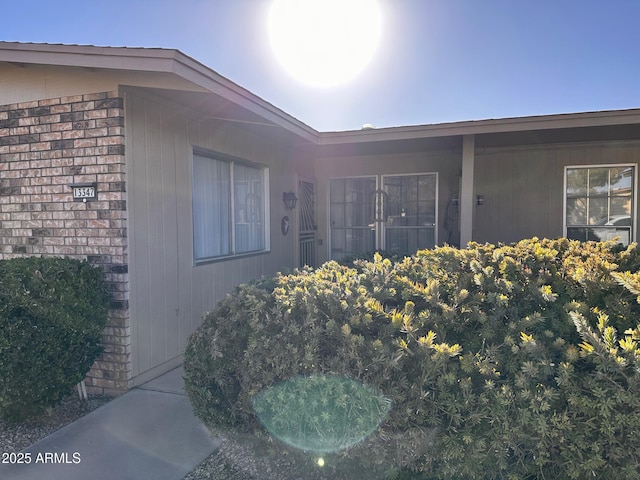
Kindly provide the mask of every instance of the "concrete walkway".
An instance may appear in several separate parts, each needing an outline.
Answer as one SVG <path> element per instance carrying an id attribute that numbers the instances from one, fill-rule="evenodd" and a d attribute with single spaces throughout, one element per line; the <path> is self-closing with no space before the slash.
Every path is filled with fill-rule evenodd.
<path id="1" fill-rule="evenodd" d="M 220 441 L 211 438 L 207 430 L 195 416 L 183 388 L 182 368 L 178 368 L 115 399 L 54 433 L 23 451 L 30 454 L 30 465 L 12 465 L 0 464 L 0 478 L 4 480 L 166 480 L 180 480 L 220 446 Z"/>

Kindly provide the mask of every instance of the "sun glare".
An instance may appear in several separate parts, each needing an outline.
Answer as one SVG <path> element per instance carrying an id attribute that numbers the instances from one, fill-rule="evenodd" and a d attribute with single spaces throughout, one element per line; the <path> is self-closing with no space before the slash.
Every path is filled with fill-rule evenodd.
<path id="1" fill-rule="evenodd" d="M 327 87 L 345 83 L 354 78 L 371 61 L 380 41 L 382 26 L 382 16 L 376 0 L 274 0 L 268 13 L 268 28 L 271 45 L 278 60 L 287 71 L 298 80 L 312 86 Z"/>

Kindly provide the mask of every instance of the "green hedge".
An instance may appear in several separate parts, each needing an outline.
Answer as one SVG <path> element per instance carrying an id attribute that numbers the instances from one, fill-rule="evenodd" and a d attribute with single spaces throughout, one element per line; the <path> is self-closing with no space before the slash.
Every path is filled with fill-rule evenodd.
<path id="1" fill-rule="evenodd" d="M 635 244 L 625 249 L 610 243 L 581 243 L 564 239 L 544 240 L 533 239 L 505 246 L 471 244 L 465 251 L 447 247 L 424 251 L 395 263 L 378 255 L 371 261 L 355 261 L 353 267 L 330 262 L 315 270 L 307 269 L 276 277 L 276 286 L 242 285 L 219 304 L 189 340 L 185 359 L 186 388 L 197 415 L 212 427 L 228 426 L 256 432 L 262 428 L 254 406 L 255 400 L 293 379 L 337 376 L 358 382 L 381 393 L 391 406 L 379 429 L 360 445 L 340 453 L 361 462 L 364 470 L 381 465 L 391 471 L 414 472 L 415 478 L 442 479 L 531 479 L 568 478 L 635 479 L 640 464 L 639 281 L 640 251 Z M 283 388 L 276 400 L 294 405 L 296 395 Z M 336 401 L 318 396 L 320 402 Z"/>
<path id="2" fill-rule="evenodd" d="M 71 387 L 83 379 L 102 350 L 100 342 L 108 313 L 110 297 L 103 270 L 75 259 L 29 257 L 0 261 L 0 373 L 0 416 L 6 419 L 17 421 L 40 413 L 48 407 L 53 405 L 70 392 Z"/>

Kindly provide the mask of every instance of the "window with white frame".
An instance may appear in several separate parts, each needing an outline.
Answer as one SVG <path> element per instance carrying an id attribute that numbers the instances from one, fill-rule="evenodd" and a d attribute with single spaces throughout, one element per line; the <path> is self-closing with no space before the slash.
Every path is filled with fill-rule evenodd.
<path id="1" fill-rule="evenodd" d="M 635 214 L 635 165 L 606 165 L 604 166 L 585 166 L 565 167 L 565 221 L 566 237 L 583 241 L 603 241 L 618 238 L 619 242 L 626 245 L 633 241 Z"/>
<path id="2" fill-rule="evenodd" d="M 264 167 L 226 156 L 195 150 L 193 157 L 193 214 L 194 258 L 197 263 L 232 256 L 264 251 L 268 249 L 267 214 L 268 169 Z"/>

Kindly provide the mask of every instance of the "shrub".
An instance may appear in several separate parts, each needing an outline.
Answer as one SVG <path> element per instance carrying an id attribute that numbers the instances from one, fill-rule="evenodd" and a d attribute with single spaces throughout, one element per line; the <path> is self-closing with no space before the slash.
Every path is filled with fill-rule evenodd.
<path id="1" fill-rule="evenodd" d="M 342 452 L 370 466 L 381 463 L 429 478 L 492 479 L 505 478 L 636 478 L 640 455 L 640 347 L 640 328 L 638 324 L 640 285 L 640 251 L 635 244 L 625 249 L 610 243 L 581 243 L 564 239 L 544 240 L 533 239 L 502 246 L 472 244 L 464 250 L 445 247 L 422 251 L 395 263 L 378 255 L 371 261 L 355 261 L 352 267 L 330 261 L 316 270 L 305 269 L 277 277 L 275 288 L 241 285 L 211 313 L 188 343 L 185 360 L 186 387 L 196 413 L 211 426 L 232 425 L 251 431 L 261 427 L 251 402 L 294 378 L 340 375 L 382 392 L 392 408 L 376 432 L 360 446 Z"/>
<path id="2" fill-rule="evenodd" d="M 69 392 L 71 387 L 83 379 L 102 349 L 99 343 L 107 318 L 110 298 L 102 270 L 80 261 L 71 259 L 30 257 L 0 261 L 0 381 L 0 415 L 5 419 L 17 421 L 40 413 L 46 408 L 53 405 Z"/>

